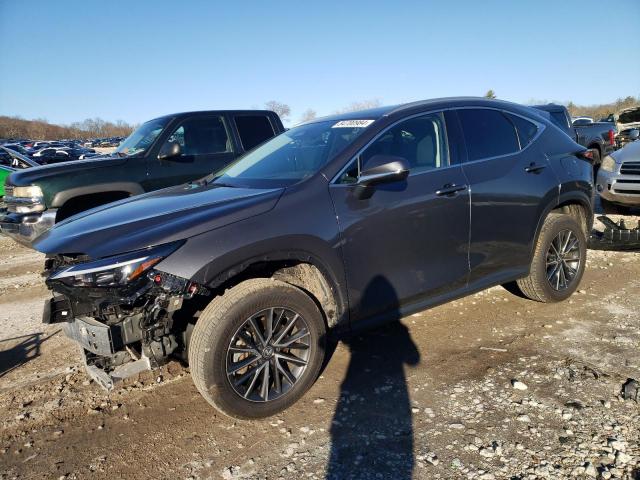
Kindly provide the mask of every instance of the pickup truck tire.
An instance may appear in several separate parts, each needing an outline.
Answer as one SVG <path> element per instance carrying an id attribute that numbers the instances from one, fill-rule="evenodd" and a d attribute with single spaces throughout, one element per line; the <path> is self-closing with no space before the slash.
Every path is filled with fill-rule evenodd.
<path id="1" fill-rule="evenodd" d="M 516 283 L 521 293 L 530 299 L 541 302 L 548 303 L 563 301 L 573 294 L 580 282 L 585 269 L 587 244 L 584 232 L 579 223 L 570 215 L 553 213 L 546 218 L 536 244 L 529 275 L 525 278 L 519 279 Z"/>
<path id="2" fill-rule="evenodd" d="M 314 384 L 323 363 L 325 352 L 325 321 L 315 302 L 303 290 L 282 281 L 261 278 L 246 280 L 212 300 L 199 317 L 193 331 L 188 349 L 188 358 L 192 376 L 197 389 L 210 404 L 226 415 L 242 419 L 263 418 L 280 412 L 292 405 Z"/>

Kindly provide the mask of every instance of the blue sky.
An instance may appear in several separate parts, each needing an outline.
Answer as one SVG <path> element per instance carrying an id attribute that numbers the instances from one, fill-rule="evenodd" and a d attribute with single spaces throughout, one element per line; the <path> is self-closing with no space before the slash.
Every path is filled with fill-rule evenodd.
<path id="1" fill-rule="evenodd" d="M 60 124 L 91 117 L 138 122 L 166 113 L 197 109 L 261 107 L 267 100 L 277 100 L 291 105 L 293 124 L 308 107 L 320 115 L 332 113 L 352 102 L 375 98 L 386 104 L 453 95 L 482 95 L 491 87 L 500 98 L 525 103 L 535 100 L 570 101 L 582 104 L 608 102 L 627 95 L 640 96 L 640 55 L 635 54 L 640 33 L 640 0 L 436 1 L 250 1 L 232 2 L 194 1 L 0 0 L 0 114 L 45 119 Z"/>

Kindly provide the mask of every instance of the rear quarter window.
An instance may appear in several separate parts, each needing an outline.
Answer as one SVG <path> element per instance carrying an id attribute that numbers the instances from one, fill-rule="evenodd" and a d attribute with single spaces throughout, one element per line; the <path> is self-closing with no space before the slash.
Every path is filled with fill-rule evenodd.
<path id="1" fill-rule="evenodd" d="M 506 113 L 507 116 L 515 126 L 518 136 L 520 147 L 522 149 L 526 147 L 533 139 L 536 136 L 538 129 L 537 125 L 519 116 L 508 113 Z"/>
<path id="2" fill-rule="evenodd" d="M 460 109 L 458 113 L 464 136 L 468 154 L 468 161 L 472 161 L 514 153 L 520 150 L 518 139 L 514 125 L 503 113 L 497 110 L 483 109 Z"/>

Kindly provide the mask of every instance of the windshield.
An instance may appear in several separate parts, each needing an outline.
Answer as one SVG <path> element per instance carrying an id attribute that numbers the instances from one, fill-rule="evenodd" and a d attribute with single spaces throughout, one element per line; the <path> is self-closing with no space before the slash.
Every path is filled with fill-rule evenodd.
<path id="1" fill-rule="evenodd" d="M 161 118 L 163 119 L 152 120 L 143 124 L 124 140 L 113 153 L 120 156 L 131 156 L 141 154 L 149 148 L 171 119 L 169 118 Z"/>
<path id="2" fill-rule="evenodd" d="M 295 183 L 311 176 L 317 172 L 352 142 L 371 124 L 374 120 L 346 120 L 342 121 L 325 121 L 299 126 L 285 132 L 245 155 L 232 164 L 215 175 L 215 182 L 234 185 L 251 185 L 258 181 L 266 181 L 275 186 L 285 186 Z"/>

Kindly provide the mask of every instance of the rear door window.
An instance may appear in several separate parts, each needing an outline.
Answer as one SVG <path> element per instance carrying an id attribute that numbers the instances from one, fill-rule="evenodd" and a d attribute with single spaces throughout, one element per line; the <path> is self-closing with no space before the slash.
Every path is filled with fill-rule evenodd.
<path id="1" fill-rule="evenodd" d="M 245 151 L 250 150 L 274 136 L 274 130 L 267 116 L 261 115 L 240 115 L 235 117 L 235 122 L 242 146 Z"/>
<path id="2" fill-rule="evenodd" d="M 514 153 L 520 150 L 518 139 L 514 125 L 503 113 L 497 110 L 485 109 L 460 109 L 458 114 L 463 131 L 468 154 L 468 161 L 472 161 Z"/>
<path id="3" fill-rule="evenodd" d="M 180 144 L 183 155 L 202 155 L 232 152 L 231 143 L 222 117 L 218 116 L 211 116 L 209 117 L 195 117 L 184 120 L 174 131 L 171 136 L 167 139 L 167 143 L 175 142 Z"/>

